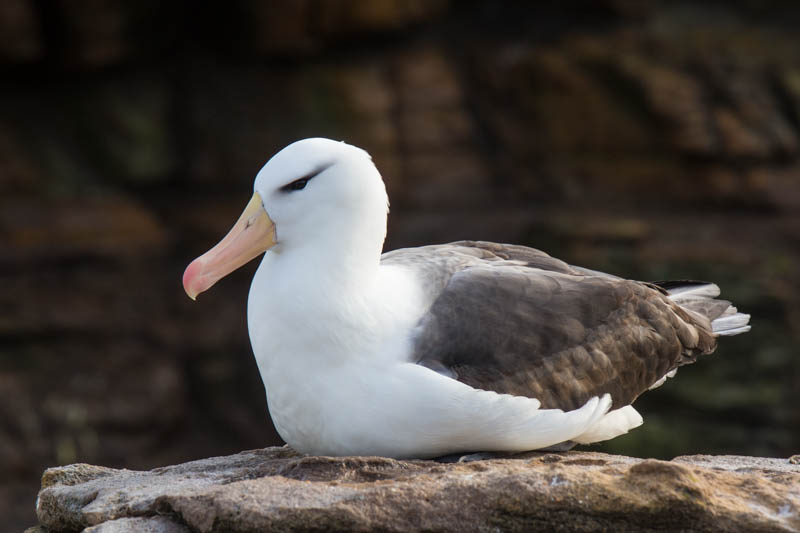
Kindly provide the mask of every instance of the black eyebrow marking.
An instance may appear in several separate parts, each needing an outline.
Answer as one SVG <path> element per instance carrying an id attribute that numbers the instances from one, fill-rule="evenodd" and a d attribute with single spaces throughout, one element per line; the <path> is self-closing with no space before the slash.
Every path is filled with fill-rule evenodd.
<path id="1" fill-rule="evenodd" d="M 289 183 L 278 188 L 281 192 L 288 193 L 293 191 L 302 190 L 306 186 L 307 182 L 331 167 L 334 163 L 330 163 L 317 168 L 308 174 Z"/>

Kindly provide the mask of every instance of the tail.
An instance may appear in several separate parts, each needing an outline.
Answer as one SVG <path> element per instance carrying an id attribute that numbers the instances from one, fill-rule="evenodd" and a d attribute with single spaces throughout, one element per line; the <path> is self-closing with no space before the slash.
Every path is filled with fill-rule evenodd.
<path id="1" fill-rule="evenodd" d="M 751 329 L 749 323 L 750 315 L 738 312 L 736 307 L 728 301 L 715 299 L 720 295 L 720 288 L 714 283 L 699 281 L 663 281 L 652 283 L 663 289 L 673 301 L 682 307 L 706 317 L 710 321 L 714 334 L 721 336 L 729 336 L 747 332 Z"/>

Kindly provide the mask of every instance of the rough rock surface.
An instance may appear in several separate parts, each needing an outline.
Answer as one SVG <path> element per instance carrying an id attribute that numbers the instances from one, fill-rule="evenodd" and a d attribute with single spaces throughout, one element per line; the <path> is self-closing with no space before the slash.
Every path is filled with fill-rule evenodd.
<path id="1" fill-rule="evenodd" d="M 254 450 L 224 457 L 211 458 L 142 472 L 77 464 L 46 470 L 36 507 L 41 527 L 51 532 L 82 530 L 93 532 L 151 531 L 155 532 L 303 530 L 350 531 L 562 530 L 566 531 L 627 530 L 800 531 L 800 467 L 786 459 L 699 455 L 678 457 L 670 461 L 642 459 L 593 452 L 529 453 L 509 458 L 457 463 L 404 461 L 375 457 L 305 457 L 286 447 Z"/>

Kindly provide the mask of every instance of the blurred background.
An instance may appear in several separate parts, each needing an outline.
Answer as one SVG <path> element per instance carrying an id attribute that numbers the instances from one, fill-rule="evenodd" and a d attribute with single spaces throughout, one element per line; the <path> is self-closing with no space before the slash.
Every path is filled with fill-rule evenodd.
<path id="1" fill-rule="evenodd" d="M 387 249 L 463 239 L 483 239 L 532 245 L 573 263 L 637 279 L 709 279 L 721 285 L 724 296 L 752 315 L 753 332 L 723 341 L 719 349 L 636 403 L 647 423 L 630 434 L 593 449 L 656 458 L 698 453 L 786 456 L 800 451 L 800 116 L 800 3 L 771 0 L 704 1 L 610 0 L 519 2 L 423 0 L 139 1 L 1 0 L 0 5 L 0 516 L 12 531 L 35 523 L 33 507 L 42 469 L 75 461 L 140 469 L 281 443 L 268 418 L 263 388 L 249 346 L 245 318 L 246 295 L 255 263 L 233 274 L 193 304 L 183 293 L 180 276 L 188 262 L 217 242 L 237 218 L 251 194 L 254 175 L 274 152 L 300 137 L 327 136 L 361 146 L 372 154 L 387 183 L 392 203 Z"/>

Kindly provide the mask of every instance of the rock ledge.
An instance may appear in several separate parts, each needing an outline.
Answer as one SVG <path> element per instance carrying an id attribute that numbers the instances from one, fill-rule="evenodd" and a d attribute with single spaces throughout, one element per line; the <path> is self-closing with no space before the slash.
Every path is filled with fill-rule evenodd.
<path id="1" fill-rule="evenodd" d="M 385 530 L 389 531 L 604 530 L 631 530 L 800 531 L 800 466 L 788 460 L 734 456 L 682 456 L 666 462 L 589 452 L 527 453 L 512 458 L 447 464 L 430 461 L 403 461 L 374 457 L 304 457 L 285 447 L 255 450 L 141 472 L 78 464 L 46 470 L 37 502 L 38 531 L 149 532 L 304 530 L 349 531 Z"/>

